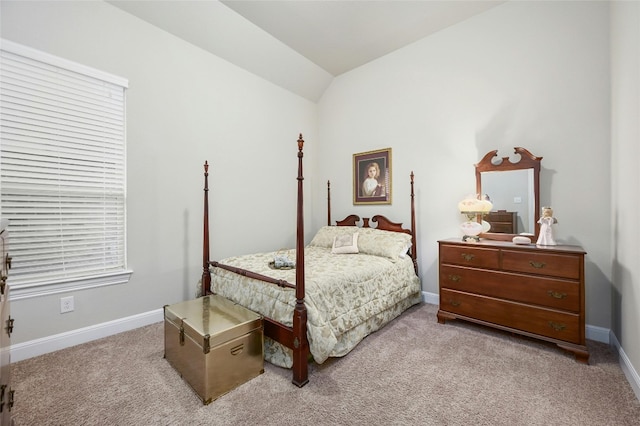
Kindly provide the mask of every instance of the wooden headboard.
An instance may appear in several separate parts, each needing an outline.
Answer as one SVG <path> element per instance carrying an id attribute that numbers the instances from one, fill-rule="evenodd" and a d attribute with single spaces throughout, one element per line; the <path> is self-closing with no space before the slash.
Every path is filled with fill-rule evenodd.
<path id="1" fill-rule="evenodd" d="M 361 218 L 357 214 L 352 214 L 341 220 L 337 220 L 335 226 L 360 226 L 366 228 L 372 228 L 370 222 L 376 223 L 375 229 L 406 233 L 411 235 L 412 246 L 410 250 L 410 254 L 413 261 L 415 271 L 418 275 L 417 257 L 416 230 L 414 179 L 413 170 L 410 174 L 410 183 L 411 229 L 404 228 L 402 223 L 394 222 L 382 215 L 375 215 L 371 218 Z M 330 181 L 327 181 L 327 225 L 331 226 L 331 197 L 330 193 L 331 189 Z M 359 224 L 362 219 L 362 225 Z"/>

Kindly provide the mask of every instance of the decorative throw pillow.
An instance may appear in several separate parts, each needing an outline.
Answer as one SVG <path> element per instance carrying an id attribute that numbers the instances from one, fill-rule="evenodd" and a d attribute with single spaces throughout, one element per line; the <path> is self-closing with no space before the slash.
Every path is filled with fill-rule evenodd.
<path id="1" fill-rule="evenodd" d="M 339 235 L 347 235 L 351 236 L 353 233 L 358 232 L 359 228 L 355 226 L 333 226 L 325 225 L 318 230 L 316 234 L 312 240 L 309 244 L 310 246 L 332 248 L 335 237 Z"/>
<path id="2" fill-rule="evenodd" d="M 332 254 L 354 254 L 358 253 L 358 233 L 354 233 L 350 235 L 348 234 L 339 235 L 335 236 L 332 247 Z"/>
<path id="3" fill-rule="evenodd" d="M 405 233 L 381 230 L 373 228 L 362 228 L 358 243 L 359 247 L 359 252 L 367 254 L 385 257 L 394 262 L 405 257 L 406 252 L 411 246 L 411 235 Z"/>

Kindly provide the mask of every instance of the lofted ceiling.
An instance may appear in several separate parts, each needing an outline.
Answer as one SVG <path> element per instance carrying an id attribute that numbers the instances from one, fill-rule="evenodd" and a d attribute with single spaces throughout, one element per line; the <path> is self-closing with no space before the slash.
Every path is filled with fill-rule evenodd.
<path id="1" fill-rule="evenodd" d="M 309 0 L 287 0 L 283 1 L 261 0 L 232 0 L 228 1 L 208 0 L 110 0 L 110 4 L 270 81 L 310 100 L 317 101 L 333 78 L 443 29 L 505 2 L 484 0 L 385 0 L 379 1 L 357 0 L 348 1 L 332 0 L 317 1 Z"/>
<path id="2" fill-rule="evenodd" d="M 333 75 L 337 76 L 451 25 L 457 23 L 503 2 L 495 1 L 426 1 L 396 1 L 258 1 L 230 0 L 222 3 Z"/>

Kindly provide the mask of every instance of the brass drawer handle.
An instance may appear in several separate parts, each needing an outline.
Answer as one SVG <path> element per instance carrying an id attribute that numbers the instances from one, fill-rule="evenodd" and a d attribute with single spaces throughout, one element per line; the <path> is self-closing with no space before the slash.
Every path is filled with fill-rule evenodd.
<path id="1" fill-rule="evenodd" d="M 556 331 L 561 331 L 565 329 L 566 327 L 566 325 L 565 324 L 561 324 L 550 321 L 549 320 L 549 325 Z"/>
<path id="2" fill-rule="evenodd" d="M 452 306 L 456 307 L 461 305 L 461 303 L 457 301 L 453 300 L 449 300 L 449 302 Z"/>
<path id="3" fill-rule="evenodd" d="M 461 256 L 464 260 L 469 261 L 473 260 L 475 257 L 475 255 L 473 254 L 461 253 Z"/>
<path id="4" fill-rule="evenodd" d="M 543 262 L 537 262 L 531 261 L 529 262 L 531 266 L 537 269 L 539 269 L 543 268 L 546 264 Z"/>
<path id="5" fill-rule="evenodd" d="M 9 337 L 10 337 L 12 332 L 13 332 L 14 322 L 14 320 L 10 315 L 6 322 L 7 325 L 5 329 L 6 330 Z"/>
<path id="6" fill-rule="evenodd" d="M 550 290 L 547 292 L 549 296 L 550 296 L 557 299 L 563 299 L 567 297 L 567 294 L 565 293 L 558 292 L 551 290 Z"/>
<path id="7" fill-rule="evenodd" d="M 460 282 L 461 280 L 461 276 L 455 275 L 449 275 L 448 277 L 450 281 L 456 282 Z"/>

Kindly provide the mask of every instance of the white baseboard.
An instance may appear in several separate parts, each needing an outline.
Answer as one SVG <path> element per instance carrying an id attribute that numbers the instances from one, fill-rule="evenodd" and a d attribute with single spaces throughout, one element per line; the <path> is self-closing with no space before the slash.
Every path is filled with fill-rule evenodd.
<path id="1" fill-rule="evenodd" d="M 164 310 L 161 308 L 156 310 L 99 324 L 22 343 L 11 345 L 10 350 L 11 362 L 16 362 L 59 350 L 105 337 L 163 321 L 164 317 Z"/>
<path id="2" fill-rule="evenodd" d="M 432 293 L 423 291 L 422 294 L 422 300 L 426 303 L 430 304 L 439 305 L 439 295 L 436 293 Z"/>
<path id="3" fill-rule="evenodd" d="M 611 336 L 611 330 L 606 328 L 590 325 L 587 324 L 585 327 L 585 334 L 587 339 L 592 340 L 610 345 L 611 345 L 610 334 Z"/>
<path id="4" fill-rule="evenodd" d="M 638 400 L 640 400 L 640 376 L 631 363 L 629 359 L 624 351 L 621 346 L 617 338 L 613 332 L 610 333 L 611 346 L 618 352 L 619 356 L 619 363 Z"/>

